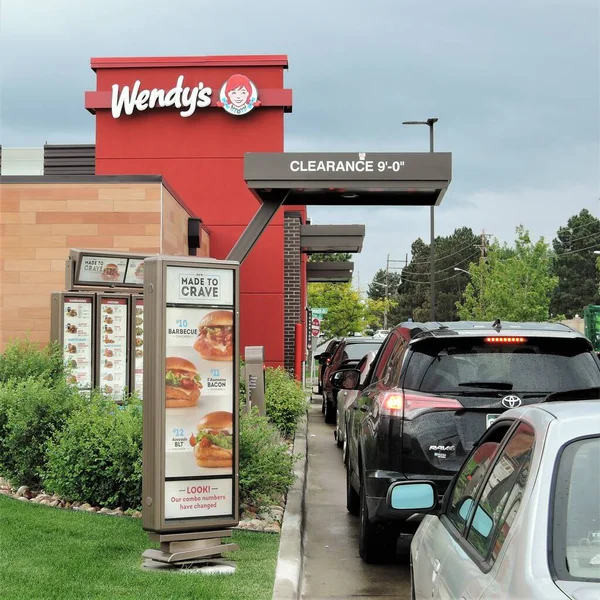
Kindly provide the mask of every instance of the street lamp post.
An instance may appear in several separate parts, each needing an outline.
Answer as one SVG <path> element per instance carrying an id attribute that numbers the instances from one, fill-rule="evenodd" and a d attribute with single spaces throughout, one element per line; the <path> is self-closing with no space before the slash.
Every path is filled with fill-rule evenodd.
<path id="1" fill-rule="evenodd" d="M 465 274 L 470 275 L 469 271 L 466 270 L 461 268 L 455 267 L 454 266 L 454 271 L 465 273 Z"/>
<path id="2" fill-rule="evenodd" d="M 430 278 L 431 310 L 431 321 L 435 321 L 435 314 L 436 310 L 435 303 L 435 268 L 434 229 L 434 222 L 435 208 L 432 204 L 430 208 L 430 244 L 431 248 L 430 252 L 431 272 Z M 425 125 L 429 126 L 430 140 L 430 152 L 434 153 L 434 125 L 438 120 L 438 118 L 430 118 L 425 121 L 404 121 L 402 125 Z"/>

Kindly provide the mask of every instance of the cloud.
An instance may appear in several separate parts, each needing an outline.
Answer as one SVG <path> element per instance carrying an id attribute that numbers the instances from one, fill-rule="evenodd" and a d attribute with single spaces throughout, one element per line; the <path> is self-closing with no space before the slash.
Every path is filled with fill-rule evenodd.
<path id="1" fill-rule="evenodd" d="M 556 188 L 524 188 L 507 192 L 482 189 L 466 195 L 462 207 L 458 210 L 446 196 L 435 212 L 435 235 L 448 236 L 458 227 L 470 227 L 476 235 L 485 232 L 491 234 L 502 242 L 514 242 L 516 228 L 520 223 L 529 230 L 534 239 L 544 237 L 547 242 L 551 242 L 560 226 L 564 226 L 570 217 L 586 208 L 600 219 L 600 193 L 596 186 L 575 185 Z M 325 207 L 312 207 L 309 212 L 315 224 L 346 224 L 363 223 L 367 226 L 362 253 L 353 256 L 355 267 L 355 284 L 358 277 L 362 288 L 370 281 L 377 270 L 385 267 L 388 252 L 392 260 L 410 260 L 411 244 L 419 237 L 429 244 L 429 208 L 415 207 L 346 207 L 342 210 Z"/>
<path id="2" fill-rule="evenodd" d="M 477 232 L 484 228 L 504 239 L 512 240 L 515 225 L 521 222 L 535 234 L 552 237 L 557 227 L 585 206 L 597 213 L 600 123 L 599 73 L 600 37 L 598 0 L 507 0 L 498 3 L 475 0 L 335 0 L 186 1 L 106 0 L 97 3 L 74 0 L 0 0 L 0 143 L 11 146 L 90 142 L 94 139 L 94 118 L 84 110 L 84 91 L 95 88 L 95 76 L 89 67 L 89 57 L 287 53 L 291 64 L 284 81 L 294 92 L 294 112 L 285 119 L 287 151 L 428 151 L 427 128 L 402 126 L 402 120 L 440 117 L 435 130 L 436 150 L 453 152 L 453 182 L 437 213 L 436 230 L 447 235 L 457 226 L 469 225 Z M 364 252 L 355 259 L 363 280 L 385 264 L 386 254 L 402 259 L 417 235 L 429 239 L 429 211 L 425 208 L 330 208 L 309 208 L 316 221 L 367 223 Z"/>

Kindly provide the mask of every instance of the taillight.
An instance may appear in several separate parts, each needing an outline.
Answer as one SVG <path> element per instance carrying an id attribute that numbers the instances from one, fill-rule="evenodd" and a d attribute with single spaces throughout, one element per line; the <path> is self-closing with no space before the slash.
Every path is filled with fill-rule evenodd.
<path id="1" fill-rule="evenodd" d="M 380 409 L 382 413 L 392 416 L 402 416 L 406 419 L 412 419 L 425 412 L 436 410 L 460 410 L 464 408 L 462 404 L 456 399 L 439 397 L 412 391 L 396 391 L 394 392 L 385 392 L 380 398 Z"/>
<path id="2" fill-rule="evenodd" d="M 501 344 L 518 344 L 527 342 L 527 338 L 523 337 L 507 336 L 492 336 L 484 338 L 484 343 Z"/>
<path id="3" fill-rule="evenodd" d="M 329 358 L 327 358 L 326 361 L 326 365 L 329 365 L 331 363 L 331 359 Z"/>

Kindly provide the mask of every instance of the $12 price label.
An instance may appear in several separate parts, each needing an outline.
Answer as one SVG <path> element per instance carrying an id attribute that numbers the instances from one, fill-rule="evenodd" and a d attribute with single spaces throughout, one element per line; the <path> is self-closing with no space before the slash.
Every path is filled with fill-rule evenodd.
<path id="1" fill-rule="evenodd" d="M 189 438 L 186 434 L 184 428 L 173 428 L 169 437 L 168 451 L 175 452 L 188 452 L 192 450 L 192 446 L 190 445 Z"/>

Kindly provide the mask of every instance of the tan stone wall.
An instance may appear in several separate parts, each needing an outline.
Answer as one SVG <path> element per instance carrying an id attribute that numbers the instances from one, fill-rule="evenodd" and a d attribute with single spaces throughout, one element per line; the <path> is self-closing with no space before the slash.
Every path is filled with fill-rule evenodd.
<path id="1" fill-rule="evenodd" d="M 50 292 L 65 289 L 65 264 L 70 248 L 113 250 L 153 254 L 160 252 L 162 183 L 106 184 L 47 184 L 43 183 L 17 184 L 0 183 L 0 348 L 4 348 L 9 339 L 28 336 L 31 341 L 48 342 L 50 327 Z M 187 231 L 183 243 L 187 243 Z"/>
<path id="2" fill-rule="evenodd" d="M 162 194 L 162 253 L 167 254 L 187 256 L 189 251 L 188 243 L 188 220 L 191 215 L 167 189 L 163 187 Z M 208 232 L 203 232 L 201 246 L 196 253 L 197 256 L 208 257 L 210 248 Z"/>

